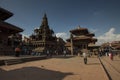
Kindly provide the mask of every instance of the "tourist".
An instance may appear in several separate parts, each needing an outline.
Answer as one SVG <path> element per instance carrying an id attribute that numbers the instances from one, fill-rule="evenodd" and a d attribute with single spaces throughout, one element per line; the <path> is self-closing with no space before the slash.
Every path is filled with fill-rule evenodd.
<path id="1" fill-rule="evenodd" d="M 15 56 L 18 57 L 19 57 L 21 50 L 18 45 L 15 49 Z"/>
<path id="2" fill-rule="evenodd" d="M 47 56 L 49 56 L 49 50 L 47 50 Z"/>
<path id="3" fill-rule="evenodd" d="M 84 51 L 83 55 L 84 59 L 84 63 L 87 64 L 87 55 Z"/>
<path id="4" fill-rule="evenodd" d="M 34 56 L 35 54 L 34 50 L 33 52 L 32 50 L 31 55 Z"/>
<path id="5" fill-rule="evenodd" d="M 64 55 L 65 57 L 66 55 L 66 50 L 63 51 Z"/>
<path id="6" fill-rule="evenodd" d="M 110 59 L 113 60 L 113 55 L 111 51 L 109 54 Z"/>

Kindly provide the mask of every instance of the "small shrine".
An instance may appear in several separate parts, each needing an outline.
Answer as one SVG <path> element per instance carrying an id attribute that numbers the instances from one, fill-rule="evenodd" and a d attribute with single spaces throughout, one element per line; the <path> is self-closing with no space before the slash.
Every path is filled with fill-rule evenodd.
<path id="1" fill-rule="evenodd" d="M 91 44 L 95 44 L 96 41 L 97 43 L 97 39 L 92 37 L 96 36 L 94 34 L 89 32 L 87 28 L 83 28 L 79 26 L 78 27 L 78 28 L 71 30 L 70 31 L 70 38 L 68 39 L 67 40 L 66 48 L 67 46 L 68 48 L 71 52 L 72 55 L 77 54 L 83 52 L 83 50 L 86 51 L 88 51 L 90 43 Z"/>

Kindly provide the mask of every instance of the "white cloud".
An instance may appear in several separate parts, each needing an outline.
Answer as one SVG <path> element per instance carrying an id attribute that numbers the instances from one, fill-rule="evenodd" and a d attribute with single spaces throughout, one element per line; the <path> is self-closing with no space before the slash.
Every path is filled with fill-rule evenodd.
<path id="1" fill-rule="evenodd" d="M 97 29 L 90 29 L 90 32 L 94 33 L 98 31 Z"/>
<path id="2" fill-rule="evenodd" d="M 59 32 L 61 33 L 56 33 L 56 36 L 61 38 L 65 41 L 67 41 L 65 40 L 69 38 L 69 34 L 68 34 L 64 32 Z"/>
<path id="3" fill-rule="evenodd" d="M 97 44 L 99 44 L 99 45 L 106 42 L 119 41 L 120 41 L 120 34 L 115 34 L 114 31 L 115 33 L 115 28 L 111 28 L 110 30 L 102 35 L 97 37 L 98 41 L 97 40 Z"/>
<path id="4" fill-rule="evenodd" d="M 30 36 L 22 33 L 22 40 L 24 40 L 24 37 L 28 37 Z"/>

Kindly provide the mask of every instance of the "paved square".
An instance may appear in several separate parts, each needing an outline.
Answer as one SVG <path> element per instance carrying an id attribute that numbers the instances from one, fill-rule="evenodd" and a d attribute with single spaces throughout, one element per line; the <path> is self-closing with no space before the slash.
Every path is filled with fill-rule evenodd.
<path id="1" fill-rule="evenodd" d="M 102 67 L 98 58 L 96 57 L 92 58 L 88 58 L 88 63 L 86 66 L 83 62 L 83 58 L 79 57 L 65 57 L 67 58 L 62 57 L 58 57 L 56 58 L 52 58 L 43 60 L 35 61 L 19 64 L 7 66 L 1 66 L 0 69 L 0 76 L 1 80 L 96 80 L 94 79 L 101 80 L 108 80 L 108 77 L 107 77 L 105 72 Z"/>

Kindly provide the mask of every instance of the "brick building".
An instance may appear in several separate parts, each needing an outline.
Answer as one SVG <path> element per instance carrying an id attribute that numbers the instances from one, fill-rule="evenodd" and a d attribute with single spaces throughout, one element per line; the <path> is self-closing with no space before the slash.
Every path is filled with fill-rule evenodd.
<path id="1" fill-rule="evenodd" d="M 22 35 L 21 35 L 18 33 L 23 31 L 24 30 L 16 26 L 5 21 L 6 20 L 12 16 L 13 16 L 13 13 L 10 12 L 2 8 L 0 8 L 0 55 L 12 55 L 13 53 L 14 47 L 19 44 L 22 39 Z"/>

